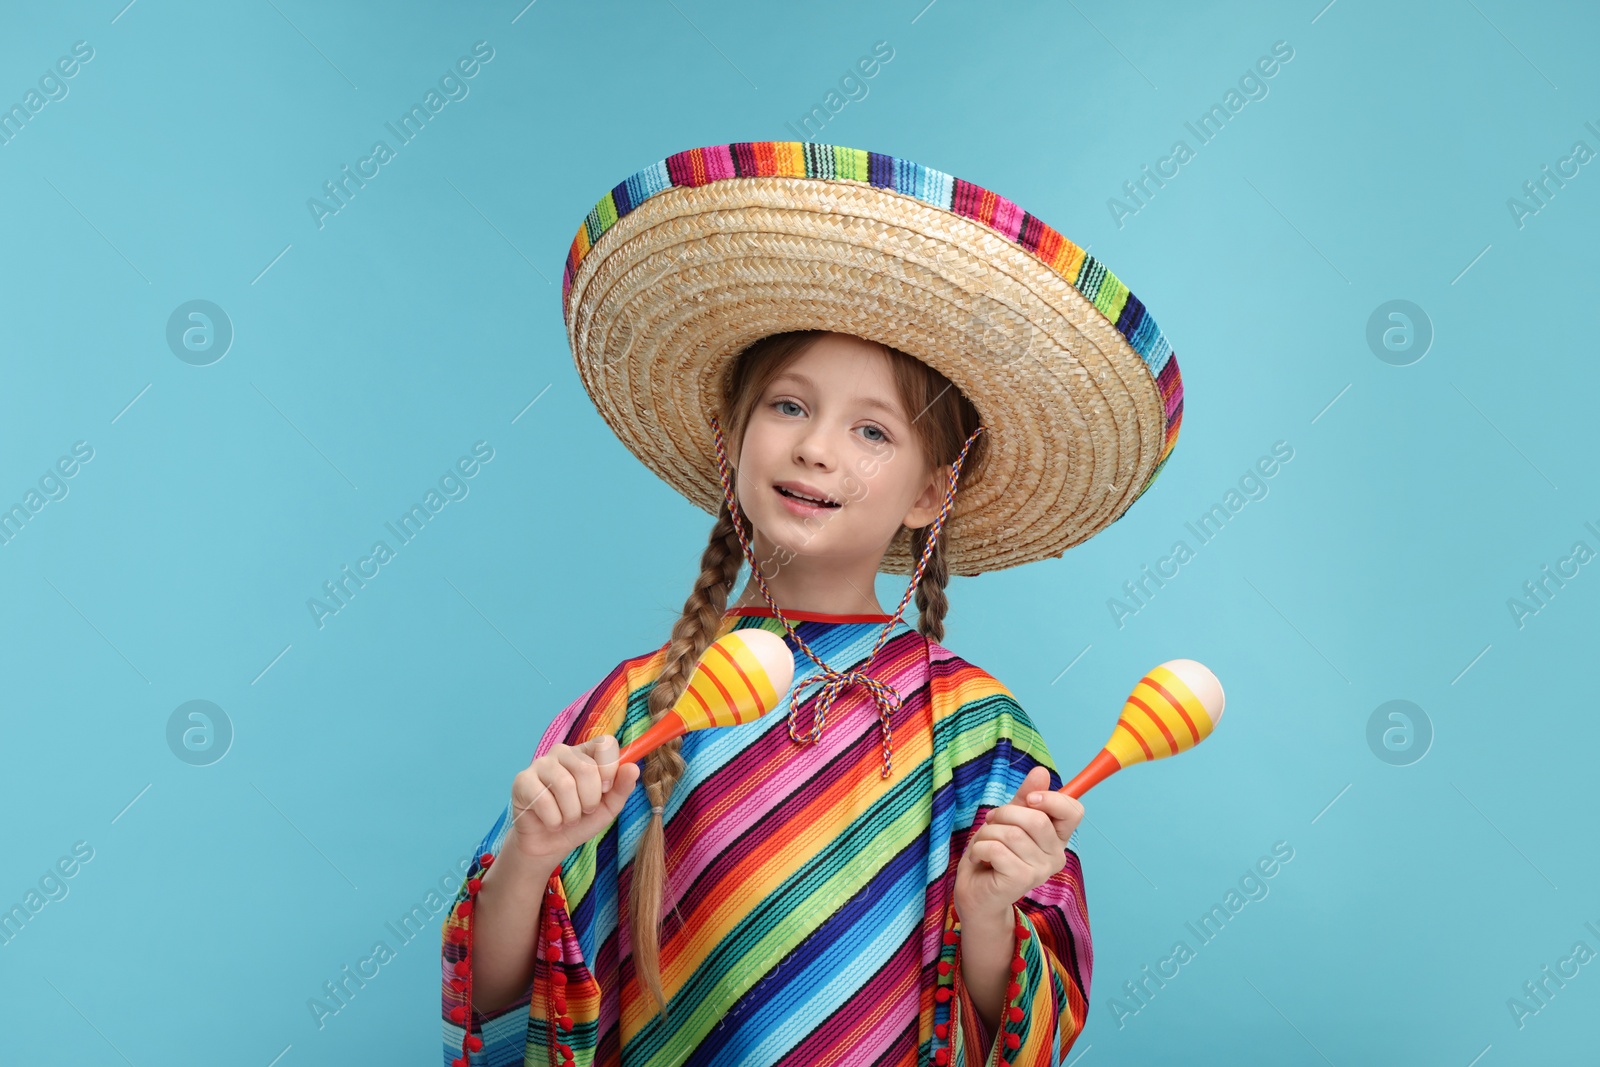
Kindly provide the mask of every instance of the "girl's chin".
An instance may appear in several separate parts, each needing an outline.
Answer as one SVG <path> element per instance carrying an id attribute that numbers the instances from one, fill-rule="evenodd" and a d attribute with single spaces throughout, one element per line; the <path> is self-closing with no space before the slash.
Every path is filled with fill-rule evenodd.
<path id="1" fill-rule="evenodd" d="M 853 563 L 868 557 L 878 561 L 887 548 L 887 542 L 870 544 L 857 538 L 841 538 L 834 532 L 820 530 L 812 533 L 801 523 L 780 522 L 776 527 L 762 527 L 762 535 L 753 546 L 759 559 L 776 556 L 779 560 L 801 560 L 814 564 L 841 565 Z M 775 531 L 776 536 L 766 533 L 768 529 Z"/>
<path id="2" fill-rule="evenodd" d="M 851 522 L 843 522 L 837 508 L 803 516 L 787 507 L 760 508 L 752 517 L 759 533 L 756 549 L 767 548 L 767 553 L 780 552 L 786 557 L 838 563 L 862 558 L 876 552 L 880 556 L 886 549 L 895 531 L 889 531 L 880 540 L 862 536 L 858 528 L 862 515 L 854 515 Z"/>

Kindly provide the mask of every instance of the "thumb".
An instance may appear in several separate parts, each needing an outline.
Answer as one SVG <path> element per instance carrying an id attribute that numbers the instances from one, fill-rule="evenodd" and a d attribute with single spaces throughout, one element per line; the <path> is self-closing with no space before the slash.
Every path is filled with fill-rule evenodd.
<path id="1" fill-rule="evenodd" d="M 616 738 L 609 734 L 602 734 L 583 742 L 578 748 L 590 756 L 597 764 L 600 774 L 602 792 L 609 791 L 612 787 L 614 779 L 618 771 L 619 746 Z"/>
<path id="2" fill-rule="evenodd" d="M 1035 764 L 1029 771 L 1020 785 L 1013 799 L 1013 803 L 1026 804 L 1026 797 L 1032 792 L 1045 790 L 1049 789 L 1049 769 L 1041 764 Z"/>

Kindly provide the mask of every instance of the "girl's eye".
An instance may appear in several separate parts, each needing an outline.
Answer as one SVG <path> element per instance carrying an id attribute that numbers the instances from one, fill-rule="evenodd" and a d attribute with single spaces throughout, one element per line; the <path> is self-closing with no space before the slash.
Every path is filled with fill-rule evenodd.
<path id="1" fill-rule="evenodd" d="M 799 416 L 804 414 L 803 406 L 792 399 L 781 398 L 772 402 L 770 406 L 781 414 L 788 416 Z M 870 442 L 876 444 L 890 443 L 886 430 L 874 424 L 867 424 L 861 428 L 867 435 L 866 439 Z"/>

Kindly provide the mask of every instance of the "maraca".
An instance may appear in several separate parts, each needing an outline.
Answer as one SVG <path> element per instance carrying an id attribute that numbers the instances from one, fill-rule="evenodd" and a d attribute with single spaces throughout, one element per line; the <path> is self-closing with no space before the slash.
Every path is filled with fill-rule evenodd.
<path id="1" fill-rule="evenodd" d="M 1208 737 L 1223 715 L 1225 697 L 1219 681 L 1209 669 L 1193 660 L 1173 659 L 1154 668 L 1141 678 L 1128 698 L 1111 737 L 1100 753 L 1075 777 L 1060 790 L 1077 799 L 1109 775 L 1135 763 L 1164 758 L 1187 750 Z"/>
<path id="2" fill-rule="evenodd" d="M 619 752 L 619 762 L 639 761 L 657 747 L 692 730 L 739 724 L 754 720 L 776 706 L 789 689 L 793 679 L 793 655 L 782 638 L 767 630 L 754 627 L 731 631 L 715 641 L 702 656 L 684 692 L 672 709 Z"/>

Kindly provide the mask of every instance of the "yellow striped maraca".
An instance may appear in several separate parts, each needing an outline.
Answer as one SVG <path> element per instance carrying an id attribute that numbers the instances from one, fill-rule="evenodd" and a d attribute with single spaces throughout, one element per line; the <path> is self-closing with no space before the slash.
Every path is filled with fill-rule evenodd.
<path id="1" fill-rule="evenodd" d="M 618 754 L 621 762 L 639 761 L 657 747 L 692 730 L 745 723 L 759 717 L 776 706 L 789 689 L 793 679 L 793 655 L 782 638 L 767 630 L 755 627 L 731 631 L 712 643 L 700 660 L 684 692 L 672 709 Z"/>
<path id="2" fill-rule="evenodd" d="M 1083 770 L 1060 790 L 1076 799 L 1111 774 L 1133 764 L 1167 757 L 1188 750 L 1209 736 L 1223 714 L 1225 698 L 1220 682 L 1210 670 L 1194 660 L 1180 659 L 1165 662 L 1149 671 L 1134 688 L 1105 747 Z"/>

